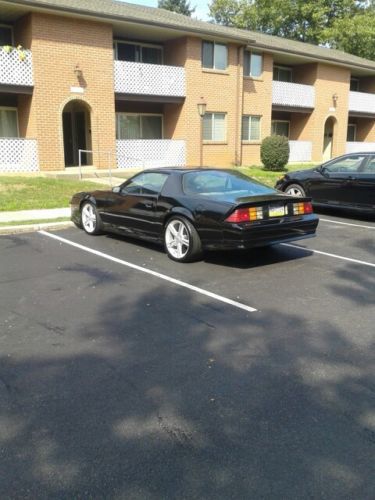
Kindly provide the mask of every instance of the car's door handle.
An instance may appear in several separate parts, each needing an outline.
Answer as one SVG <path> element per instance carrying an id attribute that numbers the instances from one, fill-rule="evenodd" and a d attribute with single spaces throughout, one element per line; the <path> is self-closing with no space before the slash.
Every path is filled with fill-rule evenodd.
<path id="1" fill-rule="evenodd" d="M 145 202 L 144 206 L 147 208 L 153 208 L 154 205 L 153 202 Z"/>

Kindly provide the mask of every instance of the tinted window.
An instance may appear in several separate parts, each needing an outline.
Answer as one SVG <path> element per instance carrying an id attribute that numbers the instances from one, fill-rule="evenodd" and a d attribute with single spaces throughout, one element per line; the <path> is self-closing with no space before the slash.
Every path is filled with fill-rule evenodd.
<path id="1" fill-rule="evenodd" d="M 239 197 L 259 195 L 275 193 L 276 191 L 238 172 L 216 171 L 208 171 L 190 172 L 183 175 L 183 190 L 186 194 L 191 195 L 209 196 L 218 197 L 227 201 L 231 201 Z"/>
<path id="2" fill-rule="evenodd" d="M 0 46 L 7 45 L 12 45 L 12 28 L 10 27 L 4 26 L 0 26 Z"/>
<path id="3" fill-rule="evenodd" d="M 154 195 L 159 194 L 169 174 L 165 174 L 157 172 L 150 172 L 148 173 L 142 173 L 137 176 L 130 181 L 123 187 L 122 192 L 132 194 L 150 195 Z"/>
<path id="4" fill-rule="evenodd" d="M 372 157 L 367 163 L 364 168 L 361 172 L 368 173 L 373 173 L 375 176 L 375 157 Z"/>
<path id="5" fill-rule="evenodd" d="M 326 166 L 325 165 L 325 170 L 332 173 L 346 173 L 357 172 L 362 163 L 364 156 L 358 155 L 352 155 L 352 156 L 344 158 L 339 159 L 333 162 Z"/>
<path id="6" fill-rule="evenodd" d="M 244 75 L 254 77 L 260 77 L 262 73 L 263 59 L 262 54 L 253 53 L 245 51 L 244 56 Z"/>
<path id="7" fill-rule="evenodd" d="M 225 70 L 227 67 L 227 45 L 212 42 L 208 42 L 204 41 L 202 44 L 202 66 L 206 68 L 221 70 Z"/>

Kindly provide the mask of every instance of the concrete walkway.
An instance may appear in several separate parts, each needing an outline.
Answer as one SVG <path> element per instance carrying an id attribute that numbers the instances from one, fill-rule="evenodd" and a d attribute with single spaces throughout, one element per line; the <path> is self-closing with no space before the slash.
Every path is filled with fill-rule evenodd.
<path id="1" fill-rule="evenodd" d="M 27 221 L 40 220 L 44 220 L 60 218 L 65 217 L 70 217 L 70 209 L 68 206 L 67 208 L 45 209 L 16 211 L 0 212 L 0 223 Z"/>

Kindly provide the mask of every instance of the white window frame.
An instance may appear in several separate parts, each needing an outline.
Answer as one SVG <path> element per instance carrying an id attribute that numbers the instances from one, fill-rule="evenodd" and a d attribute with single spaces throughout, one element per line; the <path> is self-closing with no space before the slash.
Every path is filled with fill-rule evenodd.
<path id="1" fill-rule="evenodd" d="M 290 120 L 285 120 L 273 119 L 275 120 L 271 120 L 271 135 L 273 135 L 272 132 L 272 125 L 275 123 L 288 123 L 288 134 L 287 138 L 289 139 L 290 135 Z"/>
<path id="2" fill-rule="evenodd" d="M 255 79 L 261 79 L 264 71 L 264 54 L 261 52 L 256 51 L 252 50 L 245 50 L 245 54 L 244 57 L 247 56 L 249 57 L 249 74 L 244 74 L 245 77 Z M 251 72 L 251 59 L 252 55 L 256 55 L 261 57 L 261 71 L 260 75 L 252 75 Z M 244 62 L 243 67 L 245 70 L 245 64 Z"/>
<path id="3" fill-rule="evenodd" d="M 18 112 L 18 108 L 16 107 L 14 107 L 0 106 L 0 111 L 3 110 L 12 110 L 16 112 L 16 116 L 17 130 L 17 136 L 12 138 L 20 138 L 19 127 Z M 7 137 L 10 139 L 11 139 L 11 137 Z"/>
<path id="4" fill-rule="evenodd" d="M 210 40 L 202 40 L 201 60 L 202 68 L 203 70 L 225 72 L 228 69 L 229 57 L 228 45 L 224 43 L 212 41 Z M 215 62 L 215 49 L 216 45 L 225 46 L 226 50 L 226 65 L 225 69 L 217 68 L 216 69 Z M 203 44 L 205 43 L 209 43 L 213 44 L 213 67 L 203 66 Z"/>
<path id="5" fill-rule="evenodd" d="M 114 43 L 114 50 L 115 60 L 118 60 L 118 44 L 125 44 L 138 46 L 142 48 L 143 47 L 156 48 L 161 50 L 161 64 L 164 64 L 164 47 L 161 45 L 139 42 L 124 40 L 115 39 L 113 43 Z M 134 61 L 144 64 L 147 64 L 140 61 Z"/>
<path id="6" fill-rule="evenodd" d="M 215 115 L 224 115 L 224 138 L 222 139 L 204 139 L 203 137 L 203 143 L 218 143 L 222 144 L 227 142 L 227 113 L 225 112 L 215 111 L 217 112 L 211 111 L 205 112 L 205 116 L 210 115 L 212 116 L 211 127 L 211 138 L 213 135 L 214 125 L 215 119 Z"/>
<path id="7" fill-rule="evenodd" d="M 348 123 L 348 129 L 350 128 L 354 128 L 354 140 L 352 141 L 346 141 L 349 142 L 356 142 L 357 138 L 357 124 L 353 123 Z"/>
<path id="8" fill-rule="evenodd" d="M 117 136 L 117 132 L 119 129 L 119 116 L 121 115 L 132 116 L 156 116 L 161 117 L 161 127 L 162 137 L 159 139 L 142 139 L 144 138 L 138 139 L 117 139 L 117 137 L 115 138 L 118 140 L 163 140 L 164 138 L 164 115 L 159 113 L 146 113 L 124 112 L 116 112 L 116 136 Z M 142 124 L 142 120 L 140 120 L 140 126 L 141 136 L 143 136 Z"/>
<path id="9" fill-rule="evenodd" d="M 0 27 L 2 27 L 10 29 L 11 33 L 11 45 L 14 46 L 14 29 L 12 25 L 4 24 L 5 23 L 0 23 Z"/>
<path id="10" fill-rule="evenodd" d="M 293 68 L 287 66 L 279 65 L 275 64 L 273 67 L 273 70 L 282 70 L 290 72 L 291 77 L 290 82 L 285 82 L 288 83 L 292 83 L 293 81 Z M 280 80 L 278 79 L 274 81 L 283 81 L 285 80 Z"/>
<path id="11" fill-rule="evenodd" d="M 251 127 L 251 121 L 250 119 L 254 117 L 259 119 L 259 138 L 255 139 L 251 139 L 249 136 L 247 139 L 242 138 L 243 131 L 241 129 L 241 139 L 243 143 L 247 143 L 254 142 L 256 143 L 261 142 L 262 138 L 262 129 L 261 125 L 262 121 L 262 115 L 254 115 L 244 114 L 242 118 L 248 118 L 249 123 L 248 126 L 248 130 L 250 135 Z"/>

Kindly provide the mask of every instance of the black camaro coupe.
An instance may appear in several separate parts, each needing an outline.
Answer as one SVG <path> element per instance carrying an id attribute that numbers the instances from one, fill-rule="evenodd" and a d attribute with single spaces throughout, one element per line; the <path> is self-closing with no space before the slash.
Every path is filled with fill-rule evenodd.
<path id="1" fill-rule="evenodd" d="M 311 197 L 314 205 L 319 206 L 340 207 L 369 213 L 375 215 L 375 152 L 368 152 L 343 155 L 312 169 L 290 172 L 277 181 L 275 188 L 293 196 Z"/>
<path id="2" fill-rule="evenodd" d="M 234 170 L 207 168 L 188 169 L 184 168 L 162 168 L 142 171 L 112 190 L 76 193 L 71 200 L 72 221 L 91 235 L 106 230 L 163 244 L 168 255 L 174 261 L 187 262 L 199 259 L 203 250 L 230 249 L 246 249 L 258 246 L 264 246 L 314 236 L 319 219 L 312 211 L 312 206 L 309 198 L 292 197 L 262 184 Z"/>

